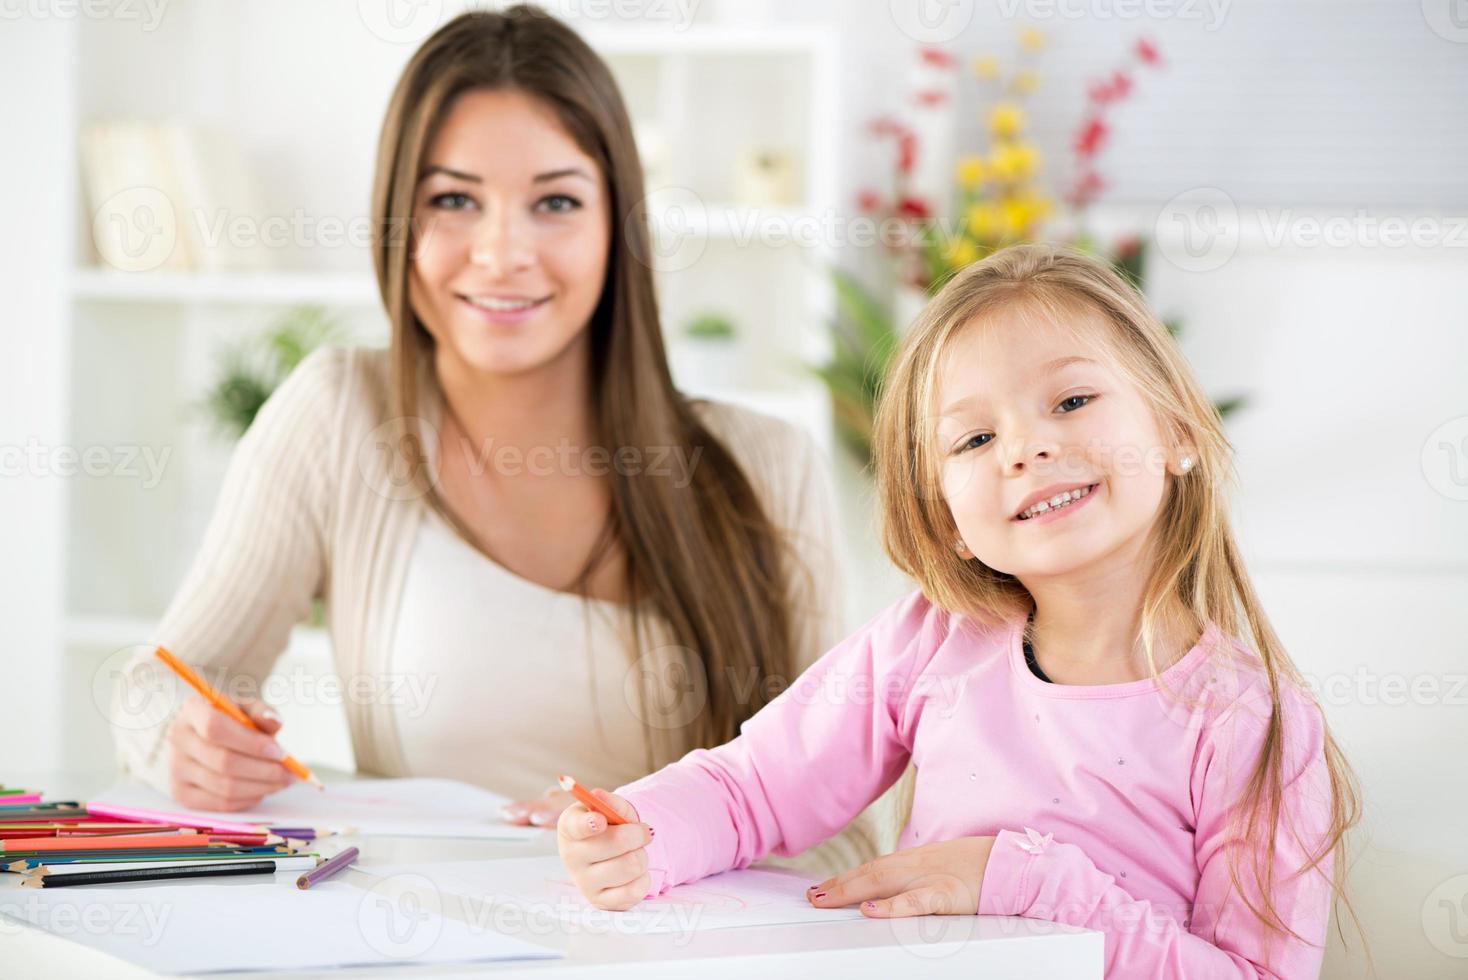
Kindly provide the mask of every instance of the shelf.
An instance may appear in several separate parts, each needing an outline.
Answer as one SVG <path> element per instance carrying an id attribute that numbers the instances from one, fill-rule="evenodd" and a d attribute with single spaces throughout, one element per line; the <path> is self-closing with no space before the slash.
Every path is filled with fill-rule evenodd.
<path id="1" fill-rule="evenodd" d="M 379 306 L 380 300 L 375 280 L 372 276 L 334 273 L 262 272 L 201 273 L 194 274 L 129 273 L 93 268 L 81 268 L 71 271 L 70 292 L 74 299 L 85 302 L 164 303 L 201 303 L 273 306 L 308 304 L 362 308 Z"/>

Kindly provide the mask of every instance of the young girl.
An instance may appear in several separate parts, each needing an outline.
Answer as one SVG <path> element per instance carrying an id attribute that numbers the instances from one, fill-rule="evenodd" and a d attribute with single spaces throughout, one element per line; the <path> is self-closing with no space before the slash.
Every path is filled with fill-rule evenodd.
<path id="1" fill-rule="evenodd" d="M 559 852 L 580 890 L 601 908 L 624 909 L 673 885 L 805 848 L 835 833 L 914 763 L 917 774 L 910 816 L 896 852 L 811 886 L 807 897 L 817 907 L 859 906 L 870 917 L 972 912 L 1041 918 L 1104 931 L 1108 976 L 1317 977 L 1340 845 L 1358 810 L 1352 777 L 1258 603 L 1224 513 L 1229 446 L 1214 411 L 1166 331 L 1132 287 L 1107 266 L 1072 250 L 1016 245 L 962 271 L 932 300 L 905 340 L 884 393 L 876 430 L 877 469 L 888 555 L 922 586 L 833 649 L 721 747 L 701 751 L 602 797 L 632 823 L 616 827 L 577 804 L 559 818 Z"/>

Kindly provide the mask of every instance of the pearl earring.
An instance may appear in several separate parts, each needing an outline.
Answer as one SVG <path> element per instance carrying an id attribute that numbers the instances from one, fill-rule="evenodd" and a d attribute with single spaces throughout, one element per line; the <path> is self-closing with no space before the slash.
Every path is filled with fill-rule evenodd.
<path id="1" fill-rule="evenodd" d="M 1189 457 L 1185 456 L 1180 461 L 1180 466 L 1183 471 L 1187 471 L 1193 466 L 1193 460 Z"/>
<path id="2" fill-rule="evenodd" d="M 961 539 L 957 539 L 954 546 L 956 552 L 961 556 L 967 549 L 966 543 Z"/>

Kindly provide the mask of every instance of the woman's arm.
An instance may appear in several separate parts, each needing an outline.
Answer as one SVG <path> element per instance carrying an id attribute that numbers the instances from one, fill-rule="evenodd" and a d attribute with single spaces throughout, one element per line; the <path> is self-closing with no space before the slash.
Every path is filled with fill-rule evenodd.
<path id="1" fill-rule="evenodd" d="M 914 683 L 945 635 L 948 618 L 917 593 L 894 605 L 837 646 L 745 724 L 734 740 L 711 750 L 696 749 L 676 763 L 617 790 L 658 833 L 647 847 L 652 896 L 671 886 L 732 868 L 743 867 L 771 853 L 791 856 L 835 834 L 899 776 L 911 755 L 905 708 Z"/>
<path id="2" fill-rule="evenodd" d="M 164 792 L 172 792 L 167 732 L 185 701 L 184 690 L 151 655 L 153 645 L 164 646 L 226 692 L 236 696 L 257 693 L 288 640 L 290 629 L 309 615 L 312 599 L 322 594 L 329 566 L 328 537 L 340 420 L 336 418 L 350 351 L 322 350 L 309 355 L 262 407 L 232 456 L 211 521 L 191 567 L 149 643 L 123 669 L 114 688 L 111 716 L 118 757 L 123 769 Z"/>

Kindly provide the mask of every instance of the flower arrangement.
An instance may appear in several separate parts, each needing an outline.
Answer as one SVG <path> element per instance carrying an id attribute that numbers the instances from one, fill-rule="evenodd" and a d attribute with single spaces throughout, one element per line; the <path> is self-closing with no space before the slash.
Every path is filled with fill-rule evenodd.
<path id="1" fill-rule="evenodd" d="M 1008 245 L 1042 239 L 1046 222 L 1056 214 L 1057 204 L 1043 187 L 1043 156 L 1027 134 L 1027 100 L 1042 81 L 1034 63 L 1045 47 L 1045 36 L 1031 27 L 1019 32 L 1017 62 L 1007 73 L 992 55 L 975 59 L 971 72 L 991 95 L 984 116 L 986 145 L 959 157 L 953 170 L 952 213 L 942 217 L 934 201 L 915 186 L 921 142 L 914 124 L 890 115 L 871 121 L 869 135 L 894 146 L 892 192 L 860 191 L 857 209 L 900 233 L 882 236 L 892 257 L 897 288 L 925 296 L 934 293 L 954 272 Z M 832 358 L 814 370 L 830 391 L 838 435 L 862 464 L 870 461 L 871 429 L 877 395 L 904 322 L 848 272 L 832 270 L 837 306 Z M 1077 230 L 1069 243 L 1106 256 L 1140 288 L 1146 264 L 1142 239 L 1132 234 L 1104 248 L 1086 230 L 1087 209 L 1106 188 L 1098 163 L 1111 131 L 1108 113 L 1134 91 L 1139 71 L 1159 68 L 1162 59 L 1155 45 L 1143 37 L 1131 47 L 1124 62 L 1088 85 L 1086 105 L 1071 141 L 1071 180 L 1062 197 Z M 925 66 L 936 71 L 955 71 L 957 59 L 941 49 L 921 48 L 917 54 Z M 946 99 L 946 90 L 919 90 L 911 98 L 918 109 Z M 1217 406 L 1225 414 L 1241 402 L 1234 398 Z"/>

